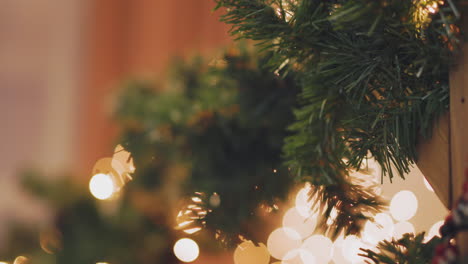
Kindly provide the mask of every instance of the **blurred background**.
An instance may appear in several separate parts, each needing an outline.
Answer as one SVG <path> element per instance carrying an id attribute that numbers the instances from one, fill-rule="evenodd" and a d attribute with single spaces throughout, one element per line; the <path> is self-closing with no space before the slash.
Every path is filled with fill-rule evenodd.
<path id="1" fill-rule="evenodd" d="M 70 171 L 76 182 L 87 186 L 93 164 L 100 158 L 109 155 L 115 146 L 118 128 L 109 117 L 112 105 L 111 95 L 120 82 L 128 78 L 149 77 L 164 70 L 173 56 L 185 57 L 195 54 L 209 55 L 232 43 L 227 26 L 218 21 L 219 12 L 212 12 L 215 5 L 213 0 L 174 0 L 170 1 L 154 0 L 70 0 L 66 1 L 52 0 L 35 1 L 25 0 L 3 0 L 0 4 L 0 117 L 2 145 L 0 155 L 0 249 L 6 247 L 7 223 L 14 221 L 37 227 L 45 225 L 51 220 L 51 211 L 46 204 L 28 195 L 19 185 L 18 174 L 24 168 L 39 169 L 45 177 L 65 177 Z M 443 219 L 447 212 L 433 192 L 426 190 L 421 173 L 415 170 L 404 184 L 405 188 L 414 192 L 420 201 L 418 213 L 413 220 L 417 231 L 429 230 L 434 223 Z M 232 255 L 212 256 L 202 254 L 196 263 L 232 263 Z M 393 184 L 385 183 L 384 192 L 390 198 L 403 187 L 402 180 Z"/>

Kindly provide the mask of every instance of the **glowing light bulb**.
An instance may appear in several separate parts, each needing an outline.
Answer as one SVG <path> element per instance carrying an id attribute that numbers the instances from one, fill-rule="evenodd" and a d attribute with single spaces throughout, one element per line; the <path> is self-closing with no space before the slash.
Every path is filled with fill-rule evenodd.
<path id="1" fill-rule="evenodd" d="M 395 228 L 393 237 L 397 239 L 402 238 L 404 234 L 409 233 L 415 233 L 415 229 L 413 225 L 411 223 L 404 221 L 405 222 L 400 222 L 396 224 L 395 223 Z"/>
<path id="2" fill-rule="evenodd" d="M 429 190 L 429 191 L 434 192 L 434 190 L 430 184 L 426 179 L 427 178 L 423 178 L 425 187 Z"/>
<path id="3" fill-rule="evenodd" d="M 269 264 L 270 256 L 267 247 L 263 243 L 259 243 L 256 247 L 252 241 L 245 241 L 237 246 L 234 252 L 234 264 Z"/>
<path id="4" fill-rule="evenodd" d="M 440 228 L 444 223 L 444 221 L 438 221 L 431 227 L 428 233 L 425 238 L 425 240 L 426 242 L 430 240 L 435 236 L 441 237 L 440 236 L 439 230 Z"/>
<path id="5" fill-rule="evenodd" d="M 304 188 L 303 188 L 297 193 L 295 201 L 295 206 L 300 215 L 306 218 L 309 217 L 314 214 L 317 209 L 318 208 L 312 208 L 312 207 L 314 203 L 314 198 L 310 199 L 309 192 L 310 194 L 311 188 L 312 188 L 310 184 L 306 184 Z"/>
<path id="6" fill-rule="evenodd" d="M 334 248 L 332 257 L 333 263 L 338 264 L 346 264 L 351 263 L 343 254 L 343 248 L 344 238 L 341 236 L 335 240 L 333 247 Z"/>
<path id="7" fill-rule="evenodd" d="M 92 195 L 96 198 L 100 200 L 105 200 L 110 198 L 113 194 L 115 190 L 115 185 L 110 175 L 100 173 L 95 175 L 91 178 L 89 185 L 89 188 Z"/>
<path id="8" fill-rule="evenodd" d="M 184 262 L 191 262 L 198 258 L 199 254 L 199 249 L 198 245 L 194 240 L 187 238 L 183 238 L 178 240 L 175 244 L 173 248 L 173 251 L 176 257 L 180 260 Z"/>
<path id="9" fill-rule="evenodd" d="M 28 258 L 24 256 L 19 256 L 14 260 L 13 264 L 29 264 L 30 262 Z"/>
<path id="10" fill-rule="evenodd" d="M 267 246 L 268 250 L 273 257 L 277 259 L 284 260 L 288 258 L 287 253 L 294 249 L 298 249 L 301 245 L 301 238 L 300 234 L 291 228 L 283 227 L 284 228 L 279 228 L 273 231 L 268 238 L 267 242 Z"/>
<path id="11" fill-rule="evenodd" d="M 368 221 L 365 225 L 364 229 L 363 238 L 366 242 L 374 245 L 381 241 L 385 239 L 390 239 L 393 234 L 394 230 L 394 226 L 392 218 L 388 214 L 380 213 L 374 217 L 375 222 Z"/>
<path id="12" fill-rule="evenodd" d="M 362 248 L 365 246 L 361 240 L 357 237 L 353 235 L 349 235 L 351 236 L 348 236 L 343 240 L 341 250 L 343 255 L 349 262 L 354 263 L 358 263 L 364 260 L 362 257 L 358 255 L 360 252 L 360 248 Z"/>
<path id="13" fill-rule="evenodd" d="M 316 227 L 317 221 L 317 217 L 316 215 L 312 215 L 308 217 L 303 217 L 295 207 L 293 207 L 286 212 L 283 218 L 283 227 L 288 227 L 298 232 L 301 236 L 303 238 L 307 237 L 313 233 Z"/>
<path id="14" fill-rule="evenodd" d="M 391 201 L 390 206 L 390 211 L 394 219 L 401 221 L 406 221 L 412 218 L 416 213 L 418 206 L 418 201 L 414 193 L 410 191 L 405 190 L 399 192 L 395 194 Z"/>
<path id="15" fill-rule="evenodd" d="M 313 235 L 304 241 L 301 248 L 308 251 L 316 258 L 316 262 L 319 263 L 327 263 L 331 260 L 333 253 L 333 244 L 330 239 L 322 235 Z"/>
<path id="16" fill-rule="evenodd" d="M 283 260 L 281 264 L 317 264 L 316 257 L 310 252 L 304 249 L 300 248 L 301 249 L 296 249 L 289 251 L 286 255 L 285 259 L 287 259 L 288 260 Z"/>

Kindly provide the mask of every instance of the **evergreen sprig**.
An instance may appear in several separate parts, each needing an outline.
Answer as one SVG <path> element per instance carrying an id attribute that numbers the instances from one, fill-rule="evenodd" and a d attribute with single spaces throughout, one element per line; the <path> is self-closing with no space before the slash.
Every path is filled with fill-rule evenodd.
<path id="1" fill-rule="evenodd" d="M 425 264 L 430 263 L 435 252 L 437 245 L 441 242 L 440 238 L 436 236 L 427 242 L 424 242 L 425 236 L 424 232 L 417 235 L 411 234 L 404 234 L 403 237 L 397 240 L 388 241 L 386 240 L 379 243 L 376 250 L 365 249 L 360 255 L 372 261 L 372 263 L 379 264 Z"/>
<path id="2" fill-rule="evenodd" d="M 348 175 L 348 170 L 359 168 L 362 161 L 370 155 L 382 166 L 382 175 L 388 175 L 390 180 L 394 177 L 394 171 L 403 178 L 417 158 L 416 146 L 420 137 L 428 137 L 434 120 L 449 108 L 448 73 L 451 55 L 457 44 L 453 22 L 456 18 L 453 2 L 438 6 L 437 1 L 425 1 L 425 6 L 417 1 L 383 0 L 379 1 L 369 0 L 326 1 L 314 0 L 293 1 L 271 0 L 217 0 L 218 8 L 226 8 L 226 14 L 220 19 L 232 26 L 231 33 L 240 38 L 254 39 L 265 50 L 274 51 L 275 56 L 268 62 L 272 70 L 285 76 L 293 73 L 302 90 L 298 98 L 300 105 L 295 111 L 296 120 L 289 128 L 294 134 L 286 138 L 283 150 L 287 165 L 295 171 L 298 178 L 324 188 L 315 188 L 326 205 L 325 219 L 334 207 L 338 211 L 337 224 L 324 227 L 336 235 L 344 228 L 348 234 L 359 230 L 360 221 L 349 221 L 363 212 L 380 210 L 381 204 L 373 194 L 367 194 L 358 186 L 351 184 Z M 437 4 L 438 12 L 429 12 L 425 8 Z M 415 15 L 421 9 L 426 16 Z M 347 208 L 360 208 L 353 211 Z"/>

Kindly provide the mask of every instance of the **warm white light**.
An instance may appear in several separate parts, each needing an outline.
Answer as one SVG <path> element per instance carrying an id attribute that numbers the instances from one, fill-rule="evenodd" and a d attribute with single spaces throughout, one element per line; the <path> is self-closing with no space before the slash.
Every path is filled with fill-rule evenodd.
<path id="1" fill-rule="evenodd" d="M 305 240 L 301 248 L 306 250 L 310 252 L 316 259 L 317 264 L 318 263 L 327 263 L 331 260 L 333 252 L 333 244 L 330 239 L 322 235 L 314 235 Z"/>
<path id="2" fill-rule="evenodd" d="M 343 255 L 349 262 L 354 263 L 358 263 L 364 259 L 362 257 L 358 255 L 362 251 L 359 249 L 365 246 L 361 240 L 357 237 L 353 235 L 350 235 L 345 238 L 342 243 L 341 251 Z"/>
<path id="3" fill-rule="evenodd" d="M 394 238 L 399 239 L 400 237 L 401 239 L 403 235 L 407 233 L 415 233 L 415 229 L 413 225 L 411 223 L 404 221 L 396 224 L 395 223 Z"/>
<path id="4" fill-rule="evenodd" d="M 268 250 L 273 257 L 277 259 L 283 260 L 287 259 L 286 256 L 287 253 L 292 250 L 297 249 L 301 246 L 301 237 L 299 233 L 292 229 L 287 227 L 285 228 L 279 228 L 273 231 L 268 238 L 267 242 L 267 246 Z"/>
<path id="5" fill-rule="evenodd" d="M 316 257 L 310 252 L 304 249 L 296 249 L 289 251 L 286 255 L 285 259 L 288 259 L 283 261 L 282 260 L 282 264 L 318 264 L 317 260 L 316 262 Z"/>
<path id="6" fill-rule="evenodd" d="M 198 258 L 199 252 L 199 248 L 197 243 L 191 239 L 187 238 L 182 238 L 175 243 L 173 250 L 176 257 L 180 260 L 184 262 L 191 262 Z"/>
<path id="7" fill-rule="evenodd" d="M 90 181 L 89 186 L 90 191 L 93 196 L 98 199 L 103 200 L 110 198 L 113 194 L 115 190 L 115 185 L 110 175 L 100 173 L 93 176 Z"/>
<path id="8" fill-rule="evenodd" d="M 234 264 L 269 264 L 270 256 L 267 247 L 263 243 L 259 243 L 257 247 L 253 242 L 249 241 L 245 241 L 237 246 L 234 252 Z"/>
<path id="9" fill-rule="evenodd" d="M 343 246 L 344 240 L 342 236 L 339 236 L 335 241 L 333 247 L 334 248 L 332 258 L 334 264 L 346 264 L 351 263 L 351 262 L 347 260 L 345 256 L 343 254 Z"/>
<path id="10" fill-rule="evenodd" d="M 8 262 L 0 261 L 0 264 L 8 264 Z"/>
<path id="11" fill-rule="evenodd" d="M 316 227 L 317 221 L 317 217 L 316 215 L 312 215 L 308 217 L 303 217 L 295 207 L 293 207 L 286 212 L 283 218 L 283 227 L 288 227 L 298 232 L 301 236 L 303 238 L 307 237 L 313 233 Z"/>
<path id="12" fill-rule="evenodd" d="M 382 213 L 378 213 L 374 218 L 375 222 L 368 221 L 365 225 L 363 235 L 363 239 L 368 243 L 372 244 L 376 244 L 381 241 L 385 239 L 389 239 L 393 235 L 394 227 L 393 221 L 389 215 Z"/>
<path id="13" fill-rule="evenodd" d="M 28 258 L 24 256 L 19 256 L 14 260 L 13 264 L 25 264 L 30 263 Z"/>
<path id="14" fill-rule="evenodd" d="M 428 241 L 434 237 L 435 236 L 441 237 L 440 236 L 439 230 L 440 228 L 444 223 L 444 221 L 438 221 L 431 227 L 427 235 L 426 236 L 425 240 Z"/>
<path id="15" fill-rule="evenodd" d="M 314 203 L 314 199 L 310 199 L 309 192 L 310 194 L 311 188 L 312 188 L 310 184 L 306 184 L 306 186 L 299 191 L 296 196 L 295 202 L 295 206 L 300 215 L 306 218 L 314 214 L 316 210 L 316 208 L 312 209 L 312 207 Z"/>
<path id="16" fill-rule="evenodd" d="M 390 211 L 394 219 L 401 221 L 406 221 L 412 218 L 416 213 L 418 206 L 418 201 L 414 193 L 410 191 L 405 190 L 399 192 L 395 194 L 391 201 L 390 206 Z"/>
<path id="17" fill-rule="evenodd" d="M 434 192 L 434 190 L 430 184 L 426 179 L 426 178 L 423 177 L 425 187 L 426 187 L 429 191 Z"/>

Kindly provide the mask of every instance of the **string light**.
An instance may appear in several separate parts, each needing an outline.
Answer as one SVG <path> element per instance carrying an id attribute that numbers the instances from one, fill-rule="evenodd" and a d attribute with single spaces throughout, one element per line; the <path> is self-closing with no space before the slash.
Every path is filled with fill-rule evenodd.
<path id="1" fill-rule="evenodd" d="M 381 241 L 385 239 L 389 239 L 393 235 L 394 229 L 394 225 L 391 217 L 387 214 L 383 213 L 378 213 L 374 218 L 374 222 L 368 221 L 365 225 L 363 234 L 363 238 L 365 242 L 372 244 L 376 244 Z"/>
<path id="2" fill-rule="evenodd" d="M 406 221 L 412 218 L 416 213 L 418 206 L 418 201 L 416 197 L 413 192 L 404 190 L 395 194 L 391 201 L 390 206 L 390 211 L 394 219 L 401 221 Z"/>
<path id="3" fill-rule="evenodd" d="M 234 252 L 234 264 L 268 264 L 270 260 L 270 256 L 267 247 L 263 243 L 259 243 L 256 247 L 252 241 L 245 241 L 237 246 Z"/>
<path id="4" fill-rule="evenodd" d="M 29 264 L 30 262 L 28 258 L 24 256 L 19 256 L 14 260 L 13 264 Z"/>
<path id="5" fill-rule="evenodd" d="M 322 235 L 313 235 L 304 241 L 301 248 L 308 251 L 316 258 L 316 262 L 319 263 L 327 263 L 331 260 L 333 252 L 333 244 L 329 238 Z"/>
<path id="6" fill-rule="evenodd" d="M 89 188 L 92 195 L 96 198 L 100 200 L 105 200 L 110 198 L 114 193 L 115 189 L 115 185 L 113 180 L 112 177 L 106 174 L 98 173 L 92 177 L 89 184 Z"/>
<path id="7" fill-rule="evenodd" d="M 398 239 L 401 238 L 404 234 L 409 233 L 415 233 L 415 229 L 413 225 L 410 223 L 406 221 L 405 221 L 395 224 L 394 237 L 394 238 Z"/>
<path id="8" fill-rule="evenodd" d="M 302 238 L 303 238 L 307 237 L 313 233 L 316 227 L 317 221 L 317 217 L 316 215 L 312 215 L 309 217 L 304 217 L 300 214 L 296 208 L 297 207 L 293 207 L 288 210 L 285 214 L 283 218 L 283 227 L 288 227 L 298 232 Z"/>
<path id="9" fill-rule="evenodd" d="M 180 260 L 184 262 L 191 262 L 198 258 L 199 254 L 199 249 L 198 245 L 194 240 L 187 238 L 183 238 L 178 240 L 175 244 L 173 248 L 173 251 L 176 257 Z"/>
<path id="10" fill-rule="evenodd" d="M 277 259 L 284 260 L 288 259 L 287 253 L 292 250 L 297 249 L 301 246 L 301 238 L 300 234 L 291 228 L 283 227 L 284 228 L 279 228 L 273 231 L 269 236 L 267 242 L 267 246 L 268 250 L 273 257 Z"/>

